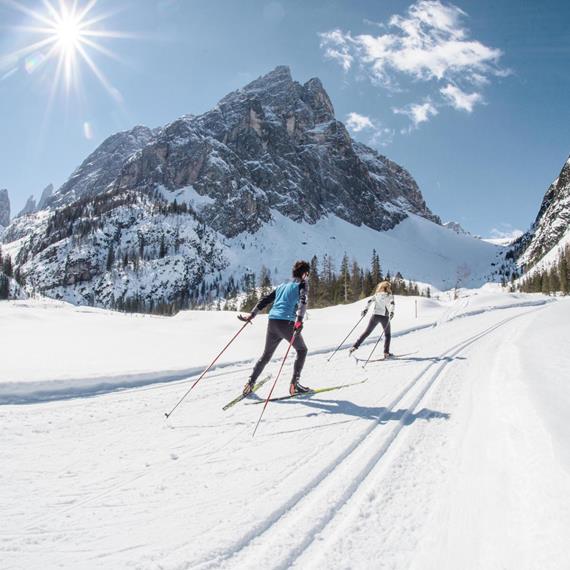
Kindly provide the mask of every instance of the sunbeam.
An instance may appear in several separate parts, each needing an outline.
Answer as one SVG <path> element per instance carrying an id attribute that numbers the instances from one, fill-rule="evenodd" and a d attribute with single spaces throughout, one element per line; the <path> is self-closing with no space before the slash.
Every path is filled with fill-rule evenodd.
<path id="1" fill-rule="evenodd" d="M 21 12 L 31 19 L 29 25 L 19 26 L 18 29 L 29 32 L 35 36 L 29 45 L 20 48 L 14 52 L 0 57 L 0 63 L 13 61 L 18 58 L 26 57 L 25 69 L 30 74 L 56 60 L 50 97 L 51 101 L 61 86 L 68 95 L 73 85 L 78 88 L 79 67 L 82 62 L 90 69 L 110 96 L 117 100 L 117 89 L 112 86 L 107 78 L 91 56 L 88 50 L 93 50 L 117 61 L 121 61 L 119 56 L 99 42 L 106 38 L 131 38 L 135 35 L 105 29 L 100 26 L 111 14 L 95 14 L 97 0 L 90 0 L 81 4 L 78 0 L 58 0 L 57 4 L 52 0 L 42 0 L 44 11 L 35 10 L 15 0 L 4 0 L 4 3 Z"/>

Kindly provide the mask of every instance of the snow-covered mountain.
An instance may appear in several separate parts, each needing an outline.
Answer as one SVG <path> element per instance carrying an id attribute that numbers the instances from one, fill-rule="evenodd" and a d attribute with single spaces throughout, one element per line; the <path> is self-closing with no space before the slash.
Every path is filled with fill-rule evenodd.
<path id="1" fill-rule="evenodd" d="M 109 307 L 134 299 L 143 300 L 147 307 L 164 302 L 198 300 L 225 295 L 246 272 L 257 272 L 265 265 L 275 280 L 287 277 L 292 261 L 300 257 L 332 255 L 338 263 L 345 253 L 367 267 L 373 248 L 379 252 L 384 270 L 401 271 L 407 278 L 431 282 L 440 287 L 455 286 L 458 272 L 472 284 L 480 284 L 501 249 L 442 229 L 439 218 L 429 210 L 415 181 L 405 169 L 350 137 L 344 125 L 335 119 L 333 106 L 320 81 L 315 78 L 302 85 L 292 79 L 289 68 L 282 66 L 223 98 L 214 109 L 198 116 L 187 115 L 157 130 L 140 127 L 110 137 L 86 159 L 65 184 L 46 200 L 47 207 L 14 221 L 3 236 L 17 254 L 16 262 L 29 285 L 52 297 Z"/>
<path id="2" fill-rule="evenodd" d="M 513 244 L 512 255 L 520 266 L 530 267 L 536 264 L 554 249 L 557 249 L 568 233 L 570 226 L 570 156 L 565 163 L 559 175 L 549 187 L 544 197 L 536 219 L 531 228 Z"/>
<path id="3" fill-rule="evenodd" d="M 460 235 L 472 235 L 462 227 L 458 222 L 450 221 L 449 222 L 443 223 L 442 226 L 453 231 Z"/>

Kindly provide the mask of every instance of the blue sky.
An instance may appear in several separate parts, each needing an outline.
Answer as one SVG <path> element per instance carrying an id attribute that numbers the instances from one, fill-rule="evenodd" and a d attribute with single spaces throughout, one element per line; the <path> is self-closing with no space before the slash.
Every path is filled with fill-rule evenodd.
<path id="1" fill-rule="evenodd" d="M 332 99 L 338 119 L 349 125 L 355 138 L 374 147 L 409 170 L 416 179 L 430 208 L 445 220 L 457 220 L 468 230 L 481 236 L 527 229 L 536 215 L 545 190 L 559 172 L 570 151 L 570 75 L 567 70 L 570 58 L 570 3 L 564 0 L 461 1 L 331 0 L 246 0 L 97 0 L 86 18 L 107 16 L 91 28 L 111 35 L 90 36 L 110 55 L 87 46 L 86 51 L 101 73 L 103 83 L 84 62 L 70 73 L 71 88 L 66 92 L 64 73 L 55 89 L 56 58 L 40 63 L 48 45 L 14 58 L 11 54 L 47 36 L 21 28 L 39 24 L 22 6 L 44 15 L 49 12 L 45 2 L 0 0 L 0 127 L 0 188 L 8 188 L 15 214 L 31 194 L 37 195 L 51 181 L 57 188 L 95 147 L 112 133 L 142 124 L 155 128 L 184 114 L 208 111 L 222 96 L 281 64 L 290 65 L 294 79 L 303 82 L 318 75 Z"/>

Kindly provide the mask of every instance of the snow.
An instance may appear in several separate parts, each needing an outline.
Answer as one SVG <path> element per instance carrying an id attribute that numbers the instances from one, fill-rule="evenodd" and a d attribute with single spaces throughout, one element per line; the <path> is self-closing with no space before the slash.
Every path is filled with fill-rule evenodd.
<path id="1" fill-rule="evenodd" d="M 216 200 L 206 195 L 199 195 L 192 185 L 175 190 L 169 190 L 160 185 L 157 189 L 160 195 L 169 202 L 172 203 L 176 200 L 178 204 L 186 203 L 192 206 L 197 211 L 206 206 L 213 204 Z"/>
<path id="2" fill-rule="evenodd" d="M 563 570 L 569 567 L 570 487 L 568 354 L 566 346 L 570 301 L 537 295 L 509 294 L 492 285 L 459 292 L 459 298 L 397 298 L 392 349 L 401 359 L 358 367 L 343 349 L 328 361 L 337 344 L 357 321 L 364 302 L 311 311 L 303 333 L 310 350 L 302 380 L 311 387 L 368 380 L 363 384 L 302 399 L 270 403 L 255 438 L 250 437 L 261 409 L 249 400 L 223 413 L 221 407 L 239 392 L 264 341 L 265 317 L 259 316 L 167 421 L 163 415 L 184 395 L 201 370 L 241 325 L 232 312 L 185 312 L 173 318 L 133 316 L 39 300 L 0 303 L 0 333 L 3 340 L 3 365 L 0 371 L 0 426 L 2 441 L 0 556 L 2 568 L 304 568 L 398 569 L 517 568 Z M 285 394 L 293 363 L 289 358 L 274 395 Z M 282 344 L 266 371 L 275 374 L 286 347 Z M 365 359 L 377 336 L 358 351 Z M 17 394 L 21 404 L 6 403 Z M 269 383 L 258 396 L 267 396 Z"/>
<path id="3" fill-rule="evenodd" d="M 271 271 L 273 280 L 279 281 L 289 276 L 282 273 L 284 267 L 290 268 L 297 259 L 317 255 L 321 261 L 325 254 L 332 256 L 337 269 L 345 253 L 364 267 L 369 267 L 373 248 L 379 253 L 383 273 L 390 271 L 393 275 L 399 270 L 406 279 L 428 282 L 443 290 L 455 287 L 459 275 L 463 275 L 459 285 L 468 287 L 481 286 L 486 280 L 492 264 L 502 260 L 505 249 L 465 235 L 459 235 L 419 216 L 411 214 L 390 231 L 380 232 L 366 226 L 355 226 L 331 214 L 313 224 L 294 221 L 273 210 L 271 222 L 263 226 L 256 234 L 236 237 L 225 241 L 226 249 L 225 253 L 231 273 L 241 276 L 247 269 L 258 273 L 264 263 Z M 279 267 L 273 267 L 271 260 L 279 260 Z"/>

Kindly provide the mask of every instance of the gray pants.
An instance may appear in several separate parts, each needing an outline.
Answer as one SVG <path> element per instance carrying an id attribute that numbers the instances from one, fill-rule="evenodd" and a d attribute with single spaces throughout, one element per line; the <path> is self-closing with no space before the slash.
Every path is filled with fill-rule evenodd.
<path id="1" fill-rule="evenodd" d="M 390 321 L 389 317 L 383 315 L 379 315 L 373 314 L 370 320 L 366 329 L 354 344 L 354 347 L 358 348 L 365 339 L 369 336 L 379 323 L 381 323 L 384 330 L 385 337 L 384 338 L 384 353 L 389 353 L 391 338 L 391 332 Z"/>
<path id="2" fill-rule="evenodd" d="M 294 329 L 294 322 L 285 320 L 269 319 L 268 324 L 264 351 L 262 355 L 255 365 L 251 377 L 254 382 L 259 376 L 273 355 L 278 345 L 283 340 L 290 342 Z M 296 351 L 297 354 L 294 366 L 293 378 L 299 379 L 305 361 L 308 350 L 306 345 L 300 333 L 296 335 L 292 346 Z"/>

